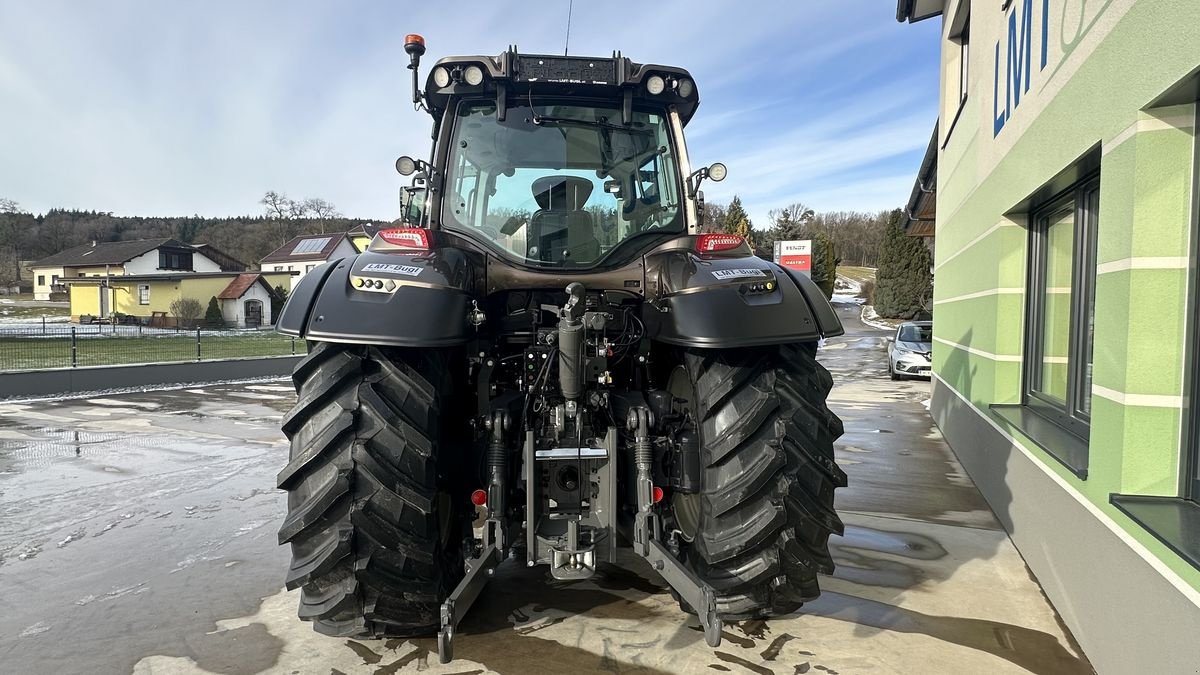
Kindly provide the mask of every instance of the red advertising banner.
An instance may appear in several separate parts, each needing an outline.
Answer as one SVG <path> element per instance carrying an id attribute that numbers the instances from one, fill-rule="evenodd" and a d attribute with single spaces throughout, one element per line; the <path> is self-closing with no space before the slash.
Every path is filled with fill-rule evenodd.
<path id="1" fill-rule="evenodd" d="M 798 240 L 796 241 L 775 241 L 774 253 L 775 261 L 782 266 L 811 275 L 811 240 Z"/>

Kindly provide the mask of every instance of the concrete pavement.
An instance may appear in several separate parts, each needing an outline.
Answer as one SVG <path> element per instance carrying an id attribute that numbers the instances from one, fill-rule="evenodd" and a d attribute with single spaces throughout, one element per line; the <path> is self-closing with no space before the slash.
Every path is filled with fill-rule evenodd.
<path id="1" fill-rule="evenodd" d="M 273 488 L 275 473 L 286 461 L 286 446 L 277 430 L 280 416 L 294 399 L 286 383 L 222 386 L 56 402 L 0 405 L 0 664 L 30 673 L 448 673 L 639 672 L 824 673 L 1091 673 L 1007 537 L 949 451 L 923 408 L 929 383 L 888 381 L 883 351 L 885 334 L 858 323 L 856 306 L 841 305 L 848 335 L 828 341 L 821 357 L 837 383 L 830 402 L 847 426 L 836 453 L 851 482 L 837 494 L 847 533 L 830 541 L 839 570 L 821 583 L 825 594 L 793 617 L 728 625 L 721 648 L 706 648 L 696 622 L 682 614 L 655 574 L 633 556 L 625 556 L 631 571 L 613 567 L 588 582 L 553 582 L 544 569 L 504 564 L 460 629 L 454 663 L 439 665 L 433 640 L 356 641 L 323 637 L 295 618 L 296 594 L 280 590 L 288 552 L 274 544 L 286 501 Z"/>

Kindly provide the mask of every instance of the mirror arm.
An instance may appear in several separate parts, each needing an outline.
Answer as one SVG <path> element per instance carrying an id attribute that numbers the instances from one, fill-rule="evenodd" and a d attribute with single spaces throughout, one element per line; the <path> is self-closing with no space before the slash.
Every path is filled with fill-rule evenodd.
<path id="1" fill-rule="evenodd" d="M 687 179 L 688 198 L 695 199 L 701 183 L 708 175 L 709 170 L 708 167 L 703 167 L 693 172 Z"/>

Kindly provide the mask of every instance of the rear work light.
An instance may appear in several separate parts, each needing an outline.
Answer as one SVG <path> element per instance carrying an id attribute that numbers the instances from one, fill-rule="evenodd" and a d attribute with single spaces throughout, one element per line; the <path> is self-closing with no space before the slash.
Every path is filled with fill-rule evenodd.
<path id="1" fill-rule="evenodd" d="M 393 228 L 381 230 L 378 234 L 384 241 L 395 246 L 409 249 L 428 250 L 430 246 L 428 231 L 422 228 Z"/>
<path id="2" fill-rule="evenodd" d="M 702 253 L 709 253 L 725 251 L 738 248 L 744 243 L 743 237 L 733 234 L 713 234 L 701 234 L 697 239 L 696 249 Z"/>

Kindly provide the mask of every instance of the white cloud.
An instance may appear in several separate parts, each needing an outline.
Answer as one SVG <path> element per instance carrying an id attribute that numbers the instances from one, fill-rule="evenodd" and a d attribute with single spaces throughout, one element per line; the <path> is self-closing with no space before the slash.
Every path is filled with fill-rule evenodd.
<path id="1" fill-rule="evenodd" d="M 150 215 L 190 214 L 225 215 L 259 211 L 257 200 L 267 188 L 331 200 L 346 214 L 386 218 L 394 213 L 400 179 L 390 167 L 398 154 L 428 154 L 430 117 L 412 111 L 402 34 L 424 30 L 430 46 L 423 72 L 438 56 L 456 53 L 496 53 L 513 43 L 528 52 L 560 52 L 566 20 L 566 2 L 530 6 L 472 2 L 453 6 L 359 2 L 159 3 L 142 0 L 113 0 L 103 3 L 0 0 L 5 36 L 0 49 L 0 193 L 35 211 L 71 207 Z M 924 38 L 893 23 L 890 10 L 870 0 L 833 3 L 770 2 L 753 9 L 717 3 L 575 3 L 571 53 L 607 54 L 615 48 L 640 61 L 679 64 L 693 70 L 705 101 L 689 131 L 694 163 L 726 160 L 732 171 L 726 184 L 705 187 L 713 197 L 740 192 L 754 214 L 795 197 L 817 206 L 853 201 L 854 188 L 836 177 L 861 180 L 860 198 L 870 206 L 902 200 L 883 195 L 888 175 L 900 175 L 894 165 L 863 172 L 865 167 L 909 153 L 913 173 L 932 120 L 934 101 L 905 93 L 900 83 L 872 91 L 872 73 L 882 67 L 863 54 L 889 35 L 915 44 Z M 936 90 L 935 70 L 912 75 L 927 80 L 923 93 Z M 858 91 L 840 91 L 859 78 Z"/>

